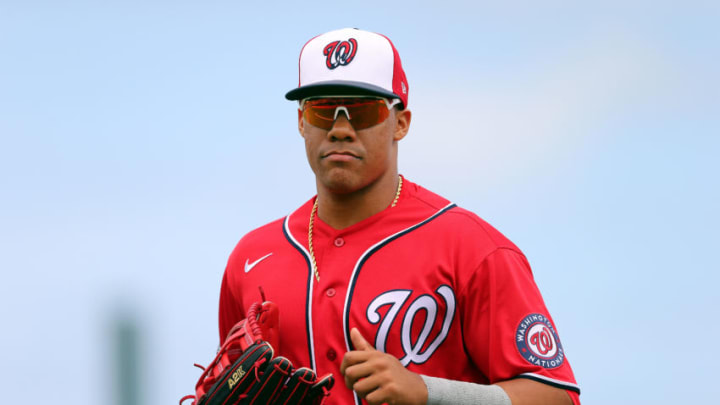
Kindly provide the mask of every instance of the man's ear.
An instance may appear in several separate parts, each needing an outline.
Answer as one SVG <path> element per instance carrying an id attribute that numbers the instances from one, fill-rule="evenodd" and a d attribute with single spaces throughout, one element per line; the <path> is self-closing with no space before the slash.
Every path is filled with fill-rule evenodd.
<path id="1" fill-rule="evenodd" d="M 408 133 L 411 121 L 412 115 L 411 111 L 406 109 L 404 110 L 399 110 L 395 109 L 395 125 L 394 140 L 398 141 L 404 138 Z"/>
<path id="2" fill-rule="evenodd" d="M 300 134 L 300 135 L 304 137 L 304 122 L 302 114 L 302 112 L 299 108 L 298 111 L 298 130 Z"/>

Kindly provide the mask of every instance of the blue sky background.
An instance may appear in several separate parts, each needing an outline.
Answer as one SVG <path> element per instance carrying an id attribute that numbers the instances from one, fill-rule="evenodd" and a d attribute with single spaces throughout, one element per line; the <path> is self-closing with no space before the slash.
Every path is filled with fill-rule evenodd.
<path id="1" fill-rule="evenodd" d="M 529 258 L 583 392 L 583 404 L 666 404 L 704 402 L 718 397 L 716 358 L 720 303 L 718 267 L 720 107 L 720 8 L 716 1 L 550 2 L 320 2 L 162 1 L 52 2 L 0 1 L 0 260 L 1 372 L 6 403 L 25 402 L 41 389 L 57 404 L 89 405 L 115 402 L 112 325 L 120 318 L 139 322 L 141 404 L 173 403 L 192 391 L 199 372 L 191 363 L 208 363 L 217 345 L 217 298 L 225 260 L 239 238 L 250 229 L 287 214 L 314 194 L 314 183 L 296 127 L 296 105 L 283 99 L 284 93 L 297 84 L 297 53 L 308 38 L 328 30 L 350 26 L 384 33 L 392 39 L 401 55 L 410 85 L 411 133 L 400 145 L 401 173 L 482 216 L 519 245 Z"/>

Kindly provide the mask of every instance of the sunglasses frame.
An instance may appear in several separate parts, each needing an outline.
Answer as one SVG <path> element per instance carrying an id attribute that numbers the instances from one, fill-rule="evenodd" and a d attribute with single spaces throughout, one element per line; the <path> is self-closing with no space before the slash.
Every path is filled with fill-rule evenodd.
<path id="1" fill-rule="evenodd" d="M 303 99 L 299 101 L 299 110 L 301 114 L 304 114 L 305 102 L 309 101 L 325 99 L 357 99 L 380 100 L 384 101 L 389 111 L 396 105 L 402 101 L 398 98 L 390 99 L 382 97 L 352 96 L 333 96 L 329 97 L 325 96 L 326 97 L 311 97 Z M 352 119 L 348 110 L 344 105 L 338 105 L 335 109 L 334 113 L 333 122 L 337 119 L 340 112 L 344 112 L 348 120 L 352 123 Z"/>
<path id="2" fill-rule="evenodd" d="M 299 109 L 303 112 L 305 102 L 314 100 L 323 99 L 345 98 L 354 99 L 361 99 L 380 100 L 380 99 L 384 100 L 389 110 L 393 107 L 402 101 L 398 98 L 394 98 L 390 101 L 392 99 L 380 97 L 355 96 L 351 96 L 342 96 L 320 97 L 311 97 L 303 99 L 299 101 Z"/>

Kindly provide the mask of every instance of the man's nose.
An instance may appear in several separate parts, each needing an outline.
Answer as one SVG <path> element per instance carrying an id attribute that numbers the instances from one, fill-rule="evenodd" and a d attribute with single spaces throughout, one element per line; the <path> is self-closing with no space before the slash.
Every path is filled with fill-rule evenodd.
<path id="1" fill-rule="evenodd" d="M 354 140 L 356 135 L 355 131 L 347 116 L 347 112 L 343 110 L 339 110 L 337 114 L 336 113 L 336 118 L 331 129 L 328 132 L 328 137 L 332 140 Z"/>

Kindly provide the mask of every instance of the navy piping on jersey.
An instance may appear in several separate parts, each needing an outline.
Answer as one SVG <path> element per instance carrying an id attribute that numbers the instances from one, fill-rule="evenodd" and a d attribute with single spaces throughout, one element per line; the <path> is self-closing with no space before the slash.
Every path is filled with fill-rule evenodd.
<path id="1" fill-rule="evenodd" d="M 523 378 L 528 379 L 549 385 L 554 387 L 571 391 L 580 394 L 580 389 L 578 385 L 562 381 L 548 377 L 533 373 L 524 373 L 517 376 L 517 378 Z"/>
<path id="2" fill-rule="evenodd" d="M 386 245 L 392 241 L 428 223 L 442 214 L 455 207 L 457 204 L 451 203 L 423 221 L 392 235 L 374 245 L 361 255 L 360 259 L 356 264 L 352 274 L 347 292 L 345 307 L 343 313 L 343 324 L 346 342 L 346 347 L 348 351 L 352 350 L 349 329 L 349 311 L 356 281 L 360 270 L 369 257 Z M 359 396 L 354 391 L 355 404 L 360 405 L 361 403 Z"/>
<path id="3" fill-rule="evenodd" d="M 305 259 L 308 269 L 307 287 L 306 316 L 306 333 L 308 344 L 308 353 L 311 364 L 311 369 L 317 371 L 314 350 L 314 344 L 312 328 L 312 305 L 313 279 L 312 268 L 309 253 L 292 235 L 289 231 L 289 215 L 284 219 L 283 232 L 286 238 L 301 254 Z"/>

